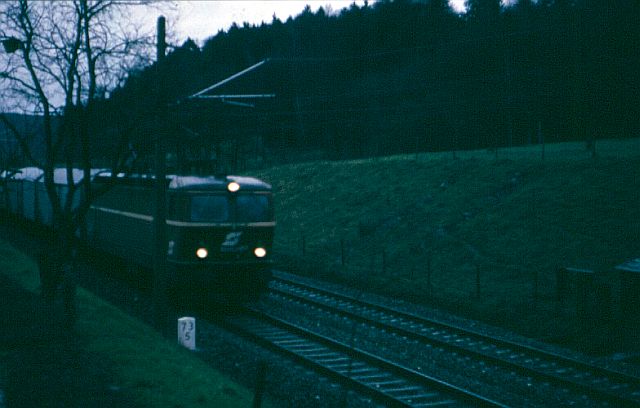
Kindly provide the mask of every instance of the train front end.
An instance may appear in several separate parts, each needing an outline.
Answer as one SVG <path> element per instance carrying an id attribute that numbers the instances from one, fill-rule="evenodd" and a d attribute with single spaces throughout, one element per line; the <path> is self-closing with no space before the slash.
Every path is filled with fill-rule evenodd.
<path id="1" fill-rule="evenodd" d="M 226 176 L 222 177 L 175 177 L 169 185 L 169 193 L 167 225 L 168 229 L 168 262 L 172 268 L 174 281 L 196 288 L 231 293 L 237 296 L 244 294 L 256 296 L 266 287 L 271 276 L 271 254 L 275 225 L 271 186 L 263 181 L 247 177 Z"/>

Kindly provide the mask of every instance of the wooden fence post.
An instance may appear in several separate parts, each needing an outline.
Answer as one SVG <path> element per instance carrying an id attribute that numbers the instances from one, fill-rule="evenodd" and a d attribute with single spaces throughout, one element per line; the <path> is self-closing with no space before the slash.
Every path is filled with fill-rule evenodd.
<path id="1" fill-rule="evenodd" d="M 480 295 L 480 269 L 479 265 L 476 265 L 476 295 L 479 299 Z"/>
<path id="2" fill-rule="evenodd" d="M 581 325 L 581 328 L 585 326 L 587 322 L 590 322 L 591 307 L 592 299 L 591 299 L 593 288 L 594 274 L 592 271 L 582 270 L 578 270 L 576 273 L 576 288 L 577 292 L 576 307 L 576 314 Z"/>
<path id="3" fill-rule="evenodd" d="M 566 295 L 568 289 L 567 272 L 566 268 L 558 268 L 556 271 L 556 284 L 557 300 L 559 303 L 563 301 Z"/>
<path id="4" fill-rule="evenodd" d="M 383 275 L 386 275 L 387 257 L 386 253 L 386 249 L 383 249 L 382 256 L 382 271 Z"/>
<path id="5" fill-rule="evenodd" d="M 430 298 L 432 295 L 432 290 L 431 271 L 431 258 L 430 255 L 427 259 L 427 282 L 429 294 Z"/>
<path id="6" fill-rule="evenodd" d="M 598 313 L 598 319 L 600 323 L 606 325 L 611 323 L 613 319 L 614 315 L 612 305 L 611 286 L 607 284 L 601 284 L 595 287 L 596 306 L 596 310 Z"/>
<path id="7" fill-rule="evenodd" d="M 534 308 L 538 309 L 537 308 L 539 290 L 539 278 L 538 269 L 534 270 L 533 283 L 533 292 Z"/>
<path id="8" fill-rule="evenodd" d="M 266 377 L 267 365 L 265 361 L 261 361 L 258 365 L 257 375 L 256 380 L 256 389 L 253 401 L 252 408 L 260 408 L 262 403 L 262 399 L 264 394 L 265 388 Z"/>

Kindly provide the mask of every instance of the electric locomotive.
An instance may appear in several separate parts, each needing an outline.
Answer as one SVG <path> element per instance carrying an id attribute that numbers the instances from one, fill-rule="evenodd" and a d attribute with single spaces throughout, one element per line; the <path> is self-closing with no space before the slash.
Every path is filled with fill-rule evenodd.
<path id="1" fill-rule="evenodd" d="M 275 225 L 271 185 L 254 178 L 233 176 L 175 176 L 167 176 L 167 258 L 172 280 L 176 283 L 190 283 L 195 287 L 212 285 L 223 289 L 245 287 L 260 289 L 266 285 L 270 276 L 269 264 Z M 95 200 L 88 215 L 87 232 L 90 245 L 141 265 L 152 265 L 153 227 L 153 199 L 155 178 L 143 175 L 117 175 L 113 186 Z M 96 186 L 114 181 L 110 173 L 100 173 L 92 180 Z"/>

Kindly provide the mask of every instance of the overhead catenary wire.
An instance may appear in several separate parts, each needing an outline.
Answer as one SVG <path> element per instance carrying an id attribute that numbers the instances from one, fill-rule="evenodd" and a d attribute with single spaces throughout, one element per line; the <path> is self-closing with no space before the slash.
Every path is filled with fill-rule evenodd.
<path id="1" fill-rule="evenodd" d="M 224 85 L 244 75 L 257 69 L 269 61 L 268 59 L 265 59 L 216 83 L 192 95 L 187 97 L 187 99 L 208 98 L 247 98 L 257 98 L 274 97 L 276 94 L 255 94 L 229 95 L 206 95 L 207 93 Z"/>

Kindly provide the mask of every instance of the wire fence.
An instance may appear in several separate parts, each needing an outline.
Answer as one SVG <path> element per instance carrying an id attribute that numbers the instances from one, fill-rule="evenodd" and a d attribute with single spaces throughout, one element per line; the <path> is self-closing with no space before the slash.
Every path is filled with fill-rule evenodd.
<path id="1" fill-rule="evenodd" d="M 506 314 L 508 319 L 520 319 L 522 324 L 531 324 L 530 329 L 540 335 L 558 325 L 565 325 L 564 329 L 581 333 L 588 331 L 596 333 L 605 332 L 616 327 L 636 327 L 634 321 L 627 319 L 629 300 L 622 294 L 620 276 L 609 272 L 586 270 L 563 265 L 553 270 L 544 270 L 504 264 L 484 260 L 475 264 L 448 262 L 443 259 L 445 255 L 415 252 L 410 259 L 406 253 L 394 253 L 382 244 L 374 243 L 364 226 L 357 238 L 342 238 L 333 242 L 311 240 L 304 232 L 300 233 L 295 251 L 278 259 L 282 266 L 319 278 L 347 282 L 361 289 L 418 303 L 440 305 L 479 317 Z"/>

